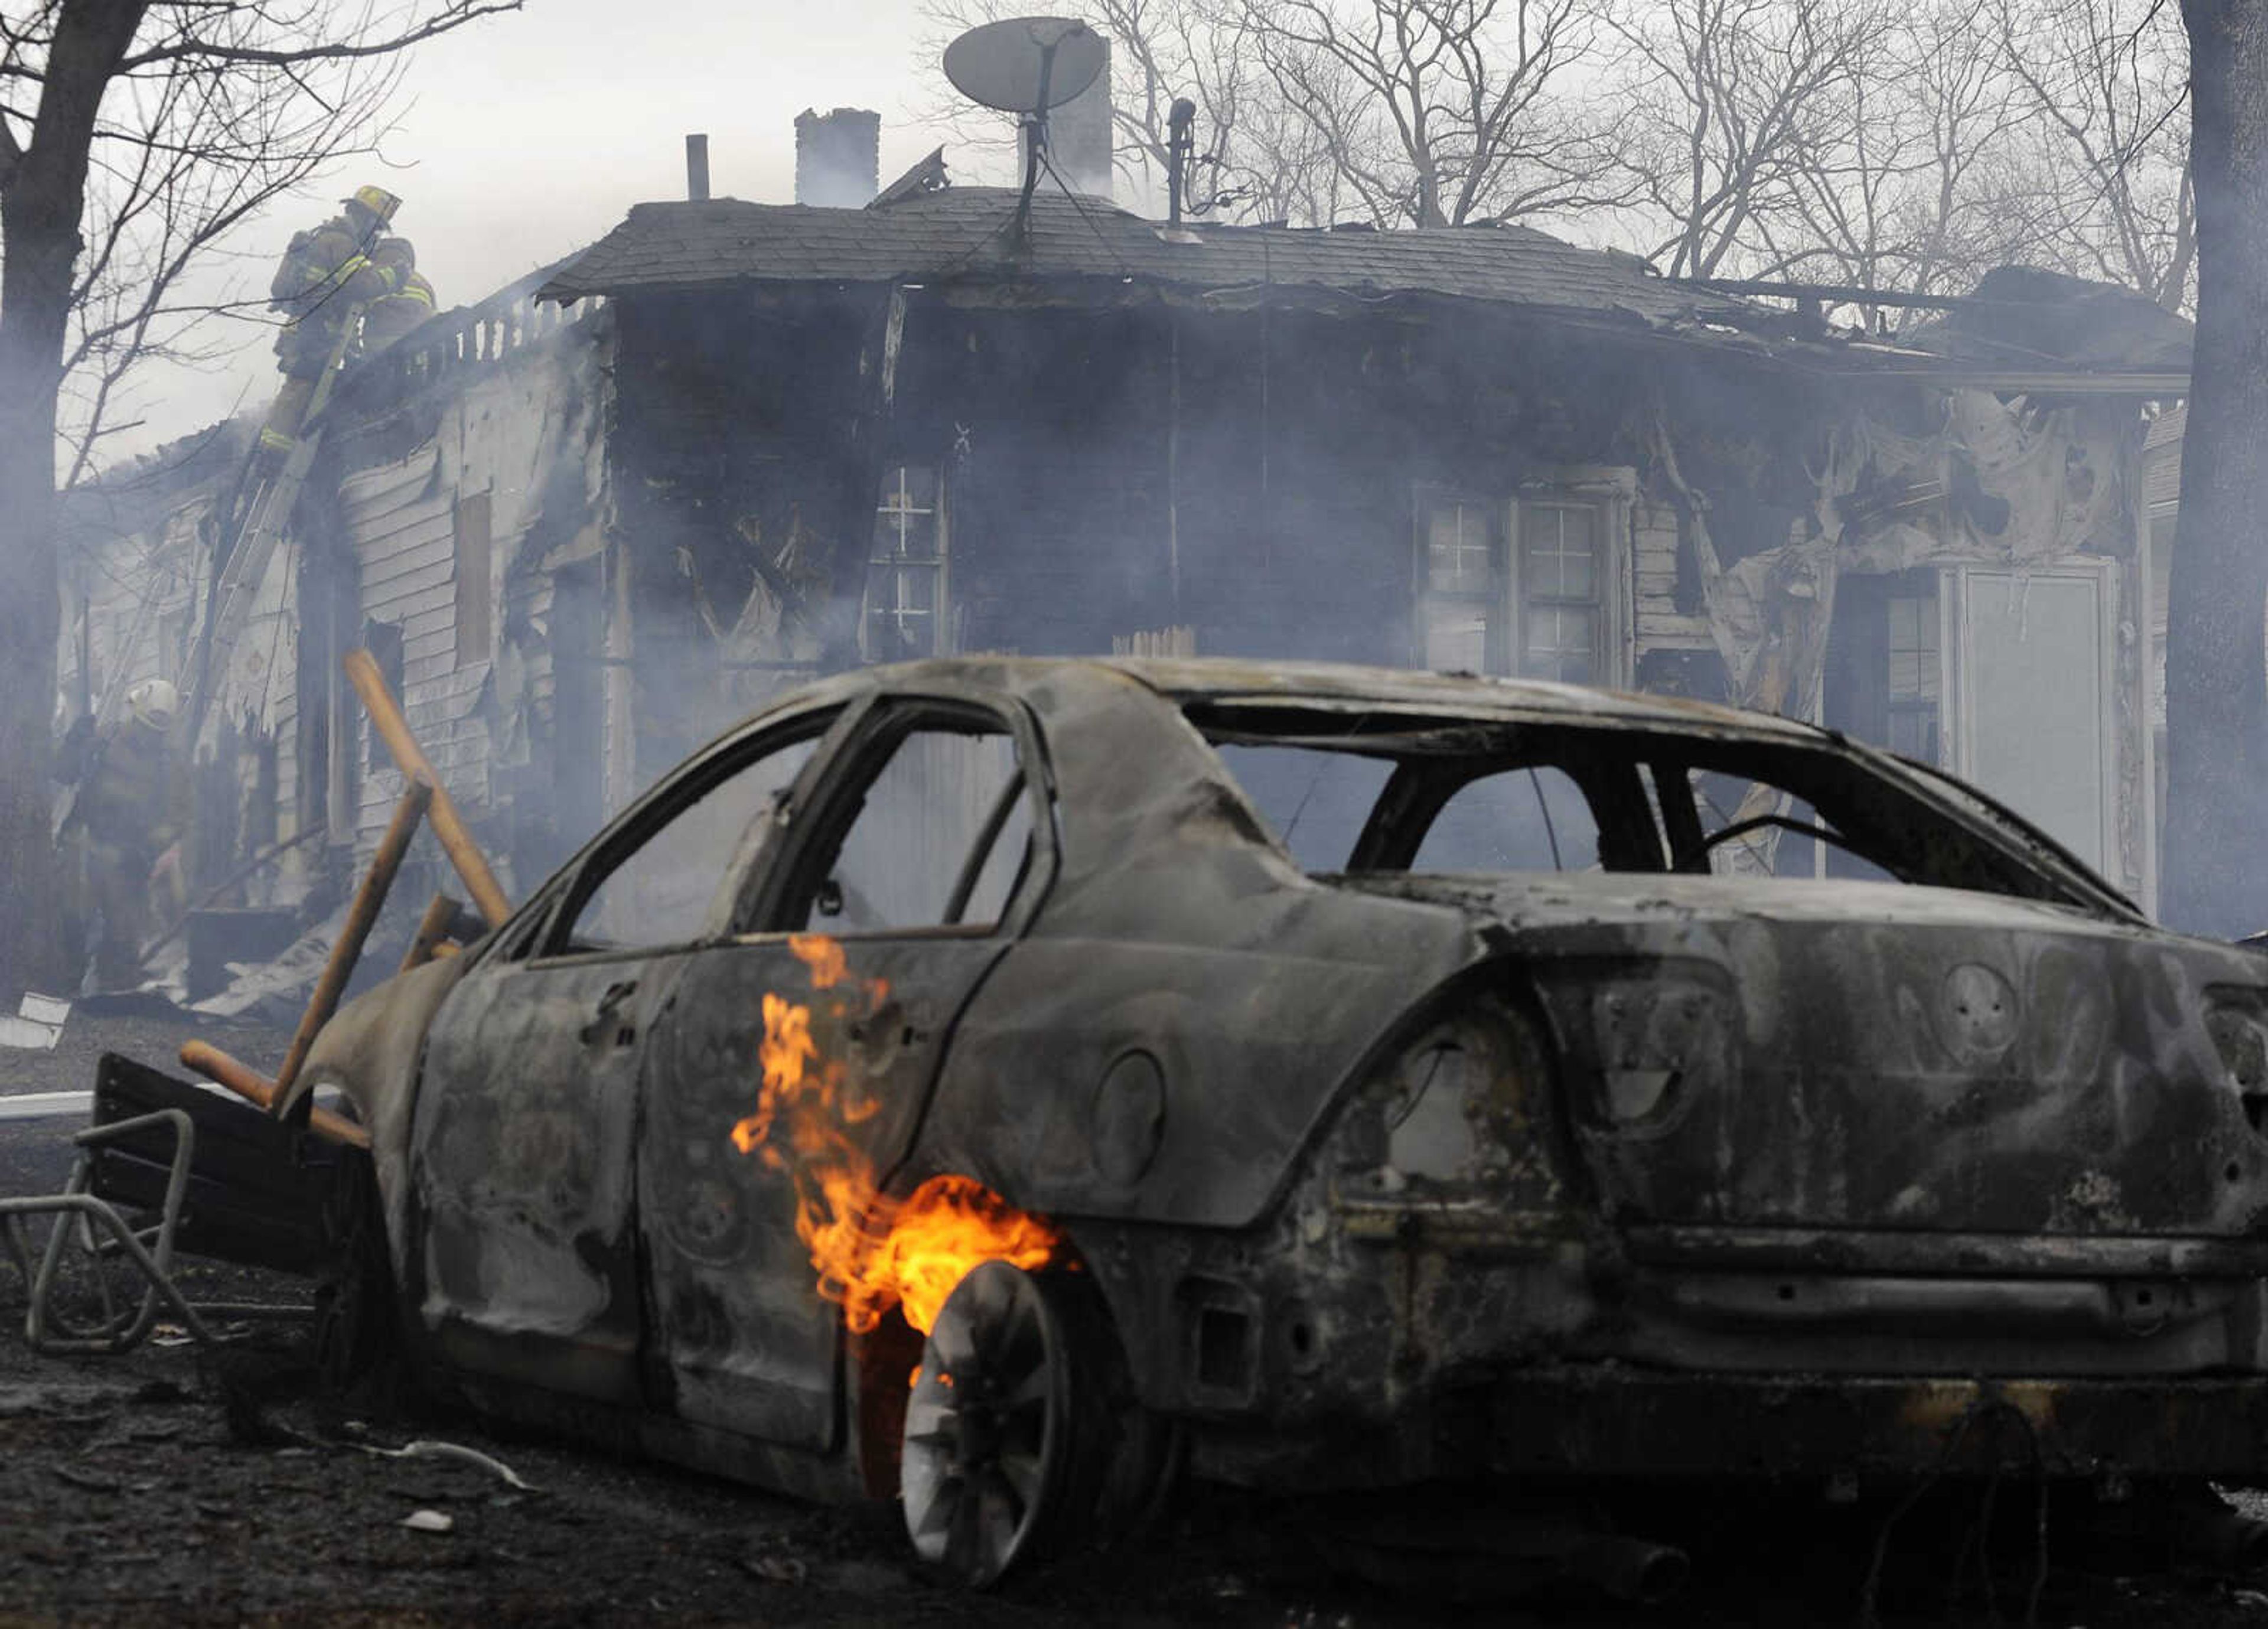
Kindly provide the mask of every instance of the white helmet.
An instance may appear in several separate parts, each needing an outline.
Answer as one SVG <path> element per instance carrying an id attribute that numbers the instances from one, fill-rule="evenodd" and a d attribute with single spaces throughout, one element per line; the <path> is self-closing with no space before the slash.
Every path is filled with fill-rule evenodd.
<path id="1" fill-rule="evenodd" d="M 129 689 L 126 698 L 132 715 L 137 721 L 161 733 L 170 729 L 179 715 L 180 697 L 175 686 L 164 679 L 151 679 L 140 682 Z"/>

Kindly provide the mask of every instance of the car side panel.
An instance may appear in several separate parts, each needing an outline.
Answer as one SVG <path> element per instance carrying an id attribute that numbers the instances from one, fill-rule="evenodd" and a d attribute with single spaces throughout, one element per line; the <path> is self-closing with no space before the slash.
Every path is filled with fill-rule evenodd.
<path id="1" fill-rule="evenodd" d="M 917 1156 L 926 1168 L 968 1171 L 1026 1207 L 1050 1213 L 1233 1227 L 1254 1221 L 1279 1187 L 1338 1089 L 1369 1049 L 1425 994 L 1473 958 L 1476 941 L 1454 912 L 1367 910 L 1368 902 L 1329 896 L 1305 902 L 1259 943 L 1229 946 L 1038 933 L 1014 947 L 972 1004 L 954 1038 Z"/>
<path id="2" fill-rule="evenodd" d="M 1001 953 L 1000 941 L 988 937 L 843 938 L 843 972 L 821 976 L 778 935 L 696 952 L 659 1025 L 648 1069 L 639 1180 L 647 1197 L 641 1224 L 657 1325 L 651 1359 L 657 1393 L 666 1389 L 683 1419 L 802 1449 L 828 1450 L 839 1441 L 843 1307 L 822 1296 L 810 1248 L 797 1236 L 799 1187 L 822 1163 L 878 1183 L 900 1159 L 919 1117 L 954 1016 Z M 800 1127 L 824 1145 L 798 1144 L 795 1116 L 782 1112 L 741 1150 L 734 1127 L 757 1113 L 764 1093 L 767 1003 L 806 1028 L 811 1049 L 797 1065 L 823 1087 L 829 1107 Z"/>
<path id="3" fill-rule="evenodd" d="M 640 1059 L 655 1007 L 679 957 L 585 957 L 551 962 L 486 962 L 466 977 L 435 1014 L 408 1153 L 416 1294 L 422 1330 L 445 1361 L 586 1397 L 628 1403 L 639 1399 L 637 1359 L 643 1331 L 636 1253 L 633 1156 Z"/>

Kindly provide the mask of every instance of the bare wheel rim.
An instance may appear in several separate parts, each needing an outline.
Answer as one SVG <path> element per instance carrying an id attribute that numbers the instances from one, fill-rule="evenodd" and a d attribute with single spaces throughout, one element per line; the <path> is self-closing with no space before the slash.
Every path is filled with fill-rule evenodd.
<path id="1" fill-rule="evenodd" d="M 906 1529 L 918 1555 L 977 1584 L 990 1583 L 1012 1565 L 1047 1516 L 1059 1482 L 1066 1423 L 1068 1368 L 1061 1320 L 1035 1279 L 1005 1262 L 983 1264 L 964 1277 L 941 1309 L 924 1346 L 919 1375 L 909 1399 L 902 1444 L 901 1482 Z"/>

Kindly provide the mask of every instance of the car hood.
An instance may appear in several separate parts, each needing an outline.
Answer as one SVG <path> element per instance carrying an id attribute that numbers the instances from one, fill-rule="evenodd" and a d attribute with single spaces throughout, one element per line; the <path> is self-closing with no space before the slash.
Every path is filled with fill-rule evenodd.
<path id="1" fill-rule="evenodd" d="M 2047 1233 L 2235 1235 L 2268 1214 L 2268 1141 L 2253 1127 L 2268 1106 L 2223 1050 L 2268 1009 L 2268 963 L 2243 950 L 2051 904 L 1938 888 L 1841 881 L 1588 873 L 1546 876 L 1366 878 L 1344 887 L 1462 907 L 1535 999 L 1557 1044 L 1578 1156 L 1608 1210 L 1628 1220 L 1669 1223 Z"/>

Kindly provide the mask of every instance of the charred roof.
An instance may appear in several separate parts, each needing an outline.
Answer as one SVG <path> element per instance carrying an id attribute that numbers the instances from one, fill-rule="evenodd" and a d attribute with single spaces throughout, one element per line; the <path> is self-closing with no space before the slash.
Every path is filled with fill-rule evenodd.
<path id="1" fill-rule="evenodd" d="M 1660 322 L 1738 311 L 1742 303 L 1668 284 L 1633 257 L 1579 247 L 1522 225 L 1497 225 L 1386 232 L 1201 225 L 1174 229 L 1094 201 L 1043 193 L 1033 197 L 1028 232 L 1017 232 L 1018 192 L 1005 188 L 952 187 L 860 210 L 755 203 L 730 199 L 638 203 L 622 224 L 544 285 L 542 298 L 557 299 L 761 282 L 1018 281 L 1079 277 L 1211 290 L 1305 289 L 1355 294 L 1429 294 Z"/>
<path id="2" fill-rule="evenodd" d="M 542 284 L 537 298 L 567 303 L 590 297 L 706 292 L 755 286 L 939 285 L 968 299 L 1101 306 L 1152 299 L 1219 309 L 1302 300 L 1340 310 L 1414 300 L 1468 302 L 1685 346 L 1741 353 L 1823 374 L 1919 380 L 2012 392 L 2173 397 L 2187 391 L 2186 322 L 2160 312 L 2138 336 L 2130 302 L 2106 302 L 2095 284 L 2048 287 L 2004 279 L 1970 300 L 1939 300 L 1956 315 L 1933 326 L 1929 341 L 1905 344 L 1843 329 L 1734 291 L 1664 278 L 1635 255 L 1579 247 L 1517 223 L 1387 231 L 1202 224 L 1167 226 L 1104 203 L 1052 191 L 1034 195 L 1026 223 L 1013 188 L 948 187 L 882 198 L 858 210 L 718 200 L 638 203 L 615 229 Z"/>

